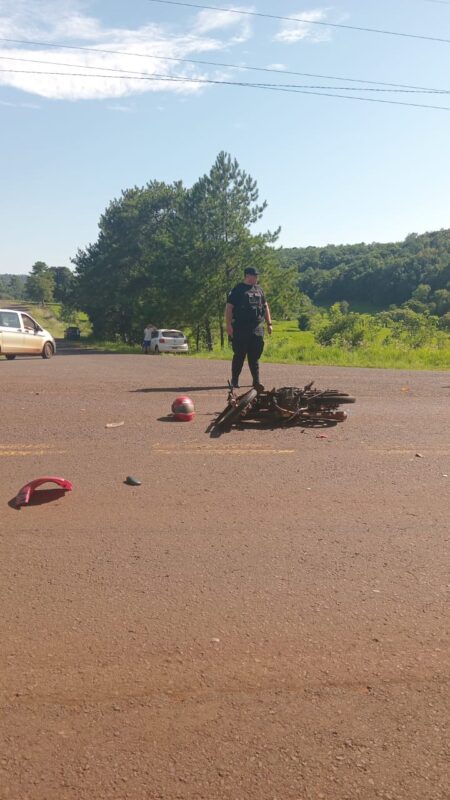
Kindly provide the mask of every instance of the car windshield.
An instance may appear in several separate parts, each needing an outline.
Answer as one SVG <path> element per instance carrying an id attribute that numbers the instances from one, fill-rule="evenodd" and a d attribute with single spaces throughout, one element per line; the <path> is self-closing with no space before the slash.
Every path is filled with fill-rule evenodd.
<path id="1" fill-rule="evenodd" d="M 163 330 L 162 332 L 162 336 L 169 338 L 183 338 L 184 340 L 184 335 L 182 332 L 175 330 Z"/>

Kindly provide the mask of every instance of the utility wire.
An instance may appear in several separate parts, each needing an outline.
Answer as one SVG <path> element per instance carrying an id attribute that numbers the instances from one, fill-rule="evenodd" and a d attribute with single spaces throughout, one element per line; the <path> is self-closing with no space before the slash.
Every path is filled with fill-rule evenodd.
<path id="1" fill-rule="evenodd" d="M 421 86 L 352 78 L 287 70 L 280 70 L 268 67 L 239 65 L 225 62 L 219 62 L 150 54 L 139 53 L 108 49 L 94 48 L 56 43 L 12 39 L 0 37 L 0 41 L 16 44 L 22 44 L 43 47 L 72 50 L 84 52 L 119 55 L 140 58 L 193 64 L 203 66 L 210 66 L 235 69 L 242 71 L 255 71 L 280 75 L 288 75 L 317 78 L 331 80 L 339 80 L 351 83 L 363 83 L 371 85 L 393 87 L 430 92 L 444 93 L 448 90 Z M 366 87 L 360 87 L 362 91 Z"/>
<path id="2" fill-rule="evenodd" d="M 291 84 L 286 83 L 280 84 L 272 84 L 262 83 L 257 85 L 274 88 L 278 87 L 283 88 L 315 89 L 326 90 L 377 92 L 408 94 L 439 94 L 446 95 L 450 94 L 450 90 L 389 88 L 373 87 L 354 87 L 342 86 Z M 120 73 L 120 78 L 133 78 L 134 76 L 160 79 L 164 80 L 173 78 L 193 82 L 197 80 L 194 76 L 175 76 L 164 74 L 144 72 L 122 68 L 104 67 L 100 65 L 77 65 L 78 68 L 116 73 Z M 0 56 L 0 60 L 14 61 L 52 66 L 75 68 L 73 63 L 4 56 Z M 97 74 L 93 77 L 116 77 L 116 74 L 110 76 Z M 236 82 L 236 85 L 254 85 L 250 83 Z M 15 70 L 5 69 L 0 71 L 14 72 Z M 74 73 L 57 73 L 71 75 Z M 90 73 L 86 73 L 87 77 L 91 77 Z"/>
<path id="3" fill-rule="evenodd" d="M 450 43 L 450 39 L 430 36 L 419 34 L 412 34 L 403 32 L 342 24 L 315 20 L 311 20 L 306 18 L 276 15 L 260 12 L 242 10 L 199 4 L 195 3 L 181 2 L 181 0 L 147 0 L 147 2 L 176 6 L 222 12 L 239 15 L 270 19 L 281 21 L 297 22 L 312 25 L 363 32 L 429 41 L 445 43 Z"/>
<path id="4" fill-rule="evenodd" d="M 330 97 L 367 102 L 406 106 L 418 108 L 450 111 L 450 107 L 415 103 L 403 101 L 343 95 L 335 93 L 317 91 L 280 85 L 237 82 L 222 80 L 191 78 L 176 76 L 167 76 L 155 74 L 151 76 L 107 75 L 102 74 L 66 72 L 7 69 L 0 69 L 0 73 L 6 73 L 71 77 L 119 79 L 123 80 L 172 82 L 177 83 L 189 83 L 233 86 L 291 93 L 306 94 L 324 97 Z"/>

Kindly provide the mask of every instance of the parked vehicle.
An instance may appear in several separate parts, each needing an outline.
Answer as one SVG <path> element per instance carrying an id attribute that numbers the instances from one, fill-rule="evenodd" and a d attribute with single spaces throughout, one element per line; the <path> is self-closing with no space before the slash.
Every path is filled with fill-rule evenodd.
<path id="1" fill-rule="evenodd" d="M 151 332 L 150 348 L 150 352 L 156 353 L 173 352 L 187 353 L 189 349 L 187 339 L 184 333 L 180 331 L 172 329 L 156 329 Z"/>
<path id="2" fill-rule="evenodd" d="M 69 326 L 69 327 L 65 329 L 64 336 L 65 340 L 79 340 L 81 336 L 81 332 L 79 327 L 73 326 Z"/>
<path id="3" fill-rule="evenodd" d="M 7 360 L 12 360 L 21 355 L 39 355 L 46 359 L 52 358 L 56 350 L 55 340 L 51 334 L 40 326 L 28 313 L 14 309 L 0 309 L 0 355 L 4 355 Z"/>

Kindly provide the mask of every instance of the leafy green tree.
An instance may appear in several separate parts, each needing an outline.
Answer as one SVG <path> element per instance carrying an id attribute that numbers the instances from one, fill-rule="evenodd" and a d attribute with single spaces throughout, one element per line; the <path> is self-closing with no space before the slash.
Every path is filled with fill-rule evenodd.
<path id="1" fill-rule="evenodd" d="M 439 328 L 440 326 L 441 330 L 448 331 L 450 332 L 450 312 L 446 312 L 440 319 L 439 324 Z"/>
<path id="2" fill-rule="evenodd" d="M 313 320 L 319 310 L 312 302 L 310 298 L 305 294 L 301 294 L 299 302 L 298 317 L 297 317 L 299 329 L 303 331 L 311 330 Z"/>
<path id="3" fill-rule="evenodd" d="M 103 338 L 120 337 L 127 341 L 140 341 L 144 324 L 150 320 L 156 324 L 167 324 L 166 320 L 181 306 L 181 289 L 177 291 L 176 277 L 179 273 L 175 259 L 174 232 L 176 219 L 186 192 L 180 182 L 169 185 L 154 181 L 141 188 L 136 187 L 123 192 L 121 197 L 111 202 L 100 219 L 98 240 L 83 250 L 79 250 L 74 260 L 76 268 L 76 287 L 73 295 L 76 305 L 87 312 L 92 322 L 94 335 Z"/>
<path id="4" fill-rule="evenodd" d="M 223 316 L 227 293 L 242 276 L 245 265 L 253 265 L 269 272 L 272 268 L 269 246 L 276 241 L 278 231 L 252 235 L 251 227 L 260 220 L 266 207 L 266 202 L 259 203 L 259 192 L 256 181 L 239 166 L 238 162 L 225 152 L 220 152 L 209 173 L 198 180 L 188 194 L 185 210 L 184 227 L 184 240 L 187 254 L 186 269 L 191 297 L 191 322 L 203 327 L 208 347 L 212 348 L 212 331 L 215 323 L 219 326 L 222 347 L 224 343 Z"/>
<path id="5" fill-rule="evenodd" d="M 412 293 L 412 299 L 416 300 L 422 303 L 426 304 L 429 300 L 431 292 L 431 286 L 427 284 L 419 284 L 416 289 Z"/>
<path id="6" fill-rule="evenodd" d="M 8 294 L 13 298 L 19 300 L 23 298 L 25 290 L 25 283 L 20 277 L 16 275 L 12 275 L 9 280 L 7 288 Z"/>
<path id="7" fill-rule="evenodd" d="M 367 314 L 359 314 L 355 312 L 351 312 L 343 313 L 340 303 L 336 303 L 331 307 L 327 318 L 319 329 L 316 336 L 319 343 L 325 346 L 338 345 L 343 347 L 354 348 L 362 345 L 364 341 L 372 337 L 377 324 L 376 319 Z"/>
<path id="8" fill-rule="evenodd" d="M 419 313 L 408 307 L 398 309 L 393 309 L 387 312 L 382 312 L 376 315 L 376 318 L 382 326 L 388 327 L 390 331 L 390 335 L 386 340 L 386 344 L 393 342 L 412 348 L 416 348 L 421 347 L 427 344 L 434 338 L 438 325 L 439 321 L 438 317 L 428 313 Z"/>
<path id="9" fill-rule="evenodd" d="M 69 301 L 72 292 L 74 288 L 75 281 L 73 272 L 68 267 L 50 267 L 50 271 L 54 278 L 54 300 L 57 302 L 65 303 Z"/>
<path id="10" fill-rule="evenodd" d="M 43 304 L 52 302 L 55 283 L 54 276 L 50 269 L 45 262 L 38 261 L 33 265 L 32 270 L 27 278 L 25 286 L 25 295 L 27 299 Z"/>
<path id="11" fill-rule="evenodd" d="M 0 276 L 0 295 L 5 295 L 9 293 L 9 281 L 6 277 Z"/>
<path id="12" fill-rule="evenodd" d="M 301 294 L 298 285 L 298 273 L 295 267 L 281 267 L 277 262 L 272 250 L 269 250 L 266 264 L 262 268 L 262 277 L 261 279 L 267 299 L 269 303 L 271 311 L 273 317 L 279 319 L 287 319 L 294 318 L 299 314 L 301 303 Z"/>
<path id="13" fill-rule="evenodd" d="M 432 297 L 434 304 L 437 315 L 442 315 L 450 311 L 450 291 L 447 289 L 438 289 L 433 293 Z"/>

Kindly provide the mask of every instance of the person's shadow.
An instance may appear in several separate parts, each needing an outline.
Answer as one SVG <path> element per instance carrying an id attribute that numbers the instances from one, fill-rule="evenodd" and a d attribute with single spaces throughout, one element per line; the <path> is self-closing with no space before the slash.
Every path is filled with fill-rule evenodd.
<path id="1" fill-rule="evenodd" d="M 198 386 L 194 387 L 179 386 L 177 387 L 148 387 L 130 390 L 130 393 L 185 393 L 219 390 L 226 390 L 229 386 Z"/>

